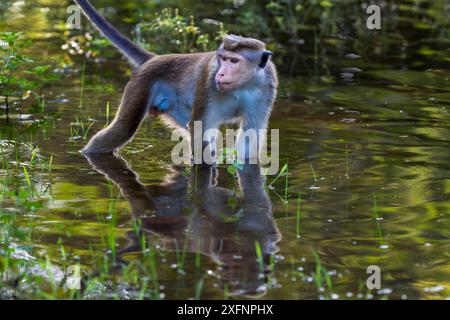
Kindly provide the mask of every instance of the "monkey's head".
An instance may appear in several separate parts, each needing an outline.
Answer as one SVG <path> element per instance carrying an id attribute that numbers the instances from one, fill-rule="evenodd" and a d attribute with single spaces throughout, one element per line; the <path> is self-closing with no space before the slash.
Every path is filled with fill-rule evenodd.
<path id="1" fill-rule="evenodd" d="M 218 68 L 215 79 L 218 90 L 223 93 L 232 91 L 240 88 L 251 82 L 254 78 L 260 74 L 261 70 L 265 69 L 273 52 L 267 51 L 264 43 L 256 39 L 249 38 L 233 35 L 227 35 L 224 39 L 222 44 L 217 52 Z"/>

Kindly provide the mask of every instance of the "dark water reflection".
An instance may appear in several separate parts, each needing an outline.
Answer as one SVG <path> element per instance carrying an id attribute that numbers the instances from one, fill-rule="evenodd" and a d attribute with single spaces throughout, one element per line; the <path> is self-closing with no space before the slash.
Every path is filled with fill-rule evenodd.
<path id="1" fill-rule="evenodd" d="M 55 67 L 64 70 L 64 79 L 53 85 L 47 107 L 50 117 L 33 114 L 31 120 L 6 122 L 0 117 L 0 148 L 1 242 L 4 248 L 16 248 L 14 259 L 21 263 L 22 273 L 30 274 L 23 287 L 14 287 L 14 272 L 0 291 L 0 297 L 40 297 L 33 287 L 49 292 L 49 286 L 35 284 L 32 277 L 45 267 L 46 258 L 58 271 L 79 263 L 87 285 L 81 298 L 111 297 L 130 298 L 215 298 L 247 296 L 280 299 L 354 298 L 361 299 L 449 298 L 449 215 L 450 210 L 449 125 L 450 95 L 447 40 L 437 36 L 427 40 L 427 29 L 413 27 L 420 22 L 406 0 L 400 14 L 398 32 L 385 34 L 383 43 L 373 42 L 373 47 L 368 46 L 367 38 L 355 36 L 329 47 L 330 41 L 325 41 L 327 52 L 315 58 L 313 35 L 305 30 L 305 47 L 281 48 L 277 63 L 282 64 L 281 87 L 270 127 L 280 129 L 281 165 L 288 164 L 289 175 L 272 182 L 275 177 L 260 177 L 258 167 L 245 167 L 238 181 L 223 168 L 172 168 L 170 157 L 170 132 L 157 122 L 145 121 L 135 139 L 121 154 L 123 158 L 83 158 L 78 151 L 85 143 L 82 139 L 71 139 L 70 127 L 76 127 L 75 116 L 89 124 L 89 118 L 97 120 L 89 135 L 106 124 L 106 101 L 110 102 L 112 114 L 116 109 L 129 72 L 126 64 L 116 57 L 98 63 L 88 60 L 83 91 L 84 99 L 80 106 L 81 60 L 73 61 L 59 49 L 67 38 L 55 24 L 64 16 L 63 7 L 43 16 L 39 5 L 24 9 L 22 15 L 8 15 L 0 22 L 1 30 L 19 30 L 30 21 L 34 22 L 35 45 L 44 61 L 54 60 Z M 379 265 L 382 271 L 382 289 L 370 291 L 365 287 L 369 265 Z M 38 157 L 44 163 L 53 156 L 51 173 L 42 165 L 29 166 L 30 188 L 21 166 L 30 162 L 32 151 L 38 145 Z M 346 58 L 348 51 L 360 55 L 359 59 Z M 62 289 L 54 294 L 66 298 L 67 292 Z M 214 2 L 203 14 L 214 12 Z M 126 16 L 131 11 L 123 8 L 120 16 Z"/>
<path id="2" fill-rule="evenodd" d="M 95 169 L 118 187 L 124 198 L 128 201 L 132 215 L 139 219 L 140 223 L 138 229 L 128 232 L 126 247 L 118 249 L 118 258 L 123 259 L 124 255 L 142 252 L 141 234 L 145 234 L 144 240 L 156 245 L 162 250 L 183 254 L 193 254 L 206 256 L 220 266 L 218 276 L 230 296 L 242 296 L 263 295 L 267 290 L 267 278 L 266 274 L 269 270 L 270 257 L 279 251 L 277 245 L 281 237 L 272 214 L 272 204 L 264 188 L 264 182 L 261 177 L 261 168 L 257 165 L 247 165 L 238 171 L 238 180 L 241 196 L 237 195 L 237 190 L 226 189 L 218 186 L 218 173 L 216 168 L 209 166 L 198 166 L 190 168 L 171 168 L 170 172 L 161 185 L 143 185 L 136 174 L 123 159 L 112 156 L 90 156 L 88 160 Z M 261 252 L 257 254 L 256 246 L 260 247 Z M 180 262 L 177 267 L 185 268 Z"/>

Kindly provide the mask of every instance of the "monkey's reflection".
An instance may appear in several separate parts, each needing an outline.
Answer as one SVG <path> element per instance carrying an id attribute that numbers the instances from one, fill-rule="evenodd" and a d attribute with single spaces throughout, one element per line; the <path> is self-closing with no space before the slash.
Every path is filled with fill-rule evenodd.
<path id="1" fill-rule="evenodd" d="M 90 155 L 86 157 L 94 169 L 103 174 L 118 187 L 129 203 L 133 215 L 141 219 L 140 231 L 157 238 L 156 242 L 165 250 L 185 250 L 191 253 L 197 252 L 209 257 L 219 264 L 220 276 L 223 285 L 227 284 L 230 295 L 263 295 L 266 291 L 270 257 L 278 251 L 277 243 L 282 239 L 272 215 L 272 204 L 264 188 L 264 184 L 259 165 L 245 165 L 242 170 L 237 170 L 239 191 L 222 188 L 217 185 L 218 174 L 215 167 L 205 165 L 192 167 L 190 173 L 186 174 L 183 167 L 173 168 L 172 172 L 159 187 L 151 185 L 146 186 L 141 183 L 138 176 L 123 159 L 112 155 Z M 135 232 L 129 232 L 130 245 L 120 250 L 119 254 L 141 251 L 140 242 Z M 262 255 L 258 256 L 259 247 Z"/>

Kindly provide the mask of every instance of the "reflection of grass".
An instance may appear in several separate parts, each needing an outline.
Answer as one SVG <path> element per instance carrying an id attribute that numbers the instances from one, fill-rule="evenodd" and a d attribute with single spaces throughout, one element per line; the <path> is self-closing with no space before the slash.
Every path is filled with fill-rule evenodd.
<path id="1" fill-rule="evenodd" d="M 202 291 L 203 289 L 204 281 L 204 277 L 202 277 L 198 282 L 196 286 L 195 299 L 196 300 L 200 300 Z"/>
<path id="2" fill-rule="evenodd" d="M 154 293 L 153 299 L 159 299 L 159 288 L 157 272 L 156 255 L 156 249 L 149 247 L 148 253 L 146 259 L 150 272 L 150 276 L 152 280 Z"/>
<path id="3" fill-rule="evenodd" d="M 379 247 L 382 248 L 386 248 L 387 246 L 385 238 L 383 234 L 381 226 L 380 221 L 384 220 L 383 219 L 379 211 L 376 195 L 374 193 L 373 198 L 373 200 L 372 215 L 376 225 L 375 237 L 379 243 Z"/>
<path id="4" fill-rule="evenodd" d="M 346 172 L 345 176 L 348 178 L 350 177 L 350 173 L 349 158 L 348 146 L 346 143 L 345 147 L 346 163 Z"/>
<path id="5" fill-rule="evenodd" d="M 314 169 L 311 163 L 308 161 L 308 165 L 309 165 L 313 175 L 314 179 L 314 181 L 317 181 L 317 177 Z"/>
<path id="6" fill-rule="evenodd" d="M 107 239 L 108 247 L 110 251 L 112 259 L 115 260 L 116 258 L 116 244 L 117 236 L 114 229 L 116 228 L 116 217 L 115 213 L 111 215 L 109 221 L 107 225 L 108 226 Z"/>
<path id="7" fill-rule="evenodd" d="M 313 253 L 315 260 L 316 265 L 315 270 L 312 275 L 314 279 L 315 284 L 318 290 L 323 287 L 325 283 L 328 289 L 328 290 L 332 290 L 333 286 L 331 278 L 328 272 L 324 266 L 322 264 L 319 256 L 316 250 L 313 249 Z M 329 294 L 327 296 L 329 299 Z"/>
<path id="8" fill-rule="evenodd" d="M 195 245 L 196 244 L 195 261 L 195 265 L 196 269 L 200 269 L 201 263 L 201 239 L 196 239 Z"/>
<path id="9" fill-rule="evenodd" d="M 298 196 L 297 204 L 296 217 L 296 236 L 298 240 L 300 237 L 300 227 L 301 209 L 301 194 L 299 191 Z"/>
<path id="10" fill-rule="evenodd" d="M 184 269 L 187 251 L 188 251 L 189 241 L 189 234 L 186 234 L 184 240 L 183 245 L 183 249 L 182 247 L 181 251 L 178 245 L 178 241 L 175 242 L 177 261 L 177 267 L 179 272 L 184 273 Z M 190 230 L 191 226 L 192 220 L 191 220 L 188 225 L 187 230 Z"/>
<path id="11" fill-rule="evenodd" d="M 106 128 L 109 124 L 110 114 L 110 103 L 111 102 L 107 101 L 106 108 L 106 122 L 105 126 Z"/>
<path id="12" fill-rule="evenodd" d="M 230 296 L 229 289 L 229 284 L 227 283 L 226 282 L 223 286 L 223 299 L 225 300 L 229 300 Z"/>
<path id="13" fill-rule="evenodd" d="M 257 241 L 255 241 L 255 248 L 257 259 L 257 260 L 259 267 L 260 273 L 264 273 L 264 261 L 261 246 L 259 242 Z"/>

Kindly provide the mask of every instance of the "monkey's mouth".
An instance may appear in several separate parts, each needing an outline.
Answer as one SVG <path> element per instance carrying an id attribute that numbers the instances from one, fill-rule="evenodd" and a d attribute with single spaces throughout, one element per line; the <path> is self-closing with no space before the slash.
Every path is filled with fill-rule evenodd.
<path id="1" fill-rule="evenodd" d="M 229 90 L 231 85 L 232 85 L 232 82 L 216 82 L 217 88 L 219 91 L 223 93 L 225 91 Z"/>

